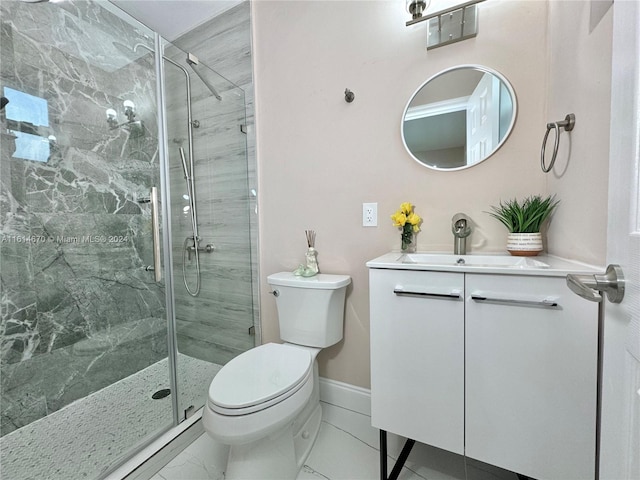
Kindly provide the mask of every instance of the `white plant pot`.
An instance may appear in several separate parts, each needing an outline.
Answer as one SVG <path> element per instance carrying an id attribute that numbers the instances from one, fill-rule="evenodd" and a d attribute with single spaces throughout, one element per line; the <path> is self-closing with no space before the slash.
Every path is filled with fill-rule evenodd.
<path id="1" fill-rule="evenodd" d="M 543 251 L 542 238 L 541 233 L 509 233 L 507 241 L 507 249 L 511 255 L 518 256 L 535 256 Z"/>

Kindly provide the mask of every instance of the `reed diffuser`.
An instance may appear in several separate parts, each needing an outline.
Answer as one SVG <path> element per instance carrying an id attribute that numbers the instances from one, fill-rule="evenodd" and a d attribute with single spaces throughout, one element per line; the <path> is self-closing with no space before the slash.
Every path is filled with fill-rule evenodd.
<path id="1" fill-rule="evenodd" d="M 319 268 L 317 260 L 317 251 L 315 248 L 315 239 L 316 235 L 315 231 L 311 230 L 306 230 L 305 233 L 307 239 L 308 249 L 306 256 L 306 268 L 308 271 L 312 271 L 314 275 L 319 273 Z"/>
<path id="2" fill-rule="evenodd" d="M 307 241 L 308 249 L 305 255 L 306 259 L 306 265 L 300 264 L 298 268 L 294 272 L 295 275 L 306 277 L 310 277 L 319 273 L 319 268 L 317 260 L 317 250 L 314 248 L 316 235 L 314 230 L 305 230 L 305 233 Z"/>

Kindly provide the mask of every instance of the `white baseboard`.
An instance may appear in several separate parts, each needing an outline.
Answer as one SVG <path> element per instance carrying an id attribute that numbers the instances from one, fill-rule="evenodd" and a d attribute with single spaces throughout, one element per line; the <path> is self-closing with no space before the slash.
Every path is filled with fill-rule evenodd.
<path id="1" fill-rule="evenodd" d="M 345 383 L 321 377 L 319 380 L 320 396 L 320 400 L 327 403 L 371 417 L 371 395 L 370 390 Z"/>

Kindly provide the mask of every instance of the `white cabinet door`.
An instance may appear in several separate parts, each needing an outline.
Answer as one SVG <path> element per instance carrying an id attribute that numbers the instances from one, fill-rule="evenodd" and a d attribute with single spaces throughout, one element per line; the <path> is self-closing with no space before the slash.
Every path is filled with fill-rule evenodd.
<path id="1" fill-rule="evenodd" d="M 583 300 L 569 291 L 564 278 L 481 275 L 467 274 L 466 282 L 466 453 L 469 457 L 541 480 L 585 480 L 594 478 L 595 460 L 597 330 L 597 305 Z M 527 304 L 473 300 L 472 296 L 534 302 L 546 299 L 558 303 L 557 307 L 538 306 Z"/>
<path id="2" fill-rule="evenodd" d="M 464 275 L 455 273 L 370 269 L 371 386 L 372 426 L 462 455 L 464 438 Z"/>

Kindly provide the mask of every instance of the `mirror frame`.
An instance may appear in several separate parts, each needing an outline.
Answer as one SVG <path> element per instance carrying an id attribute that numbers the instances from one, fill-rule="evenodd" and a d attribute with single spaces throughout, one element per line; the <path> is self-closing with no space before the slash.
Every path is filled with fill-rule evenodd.
<path id="1" fill-rule="evenodd" d="M 475 64 L 464 64 L 454 66 L 443 70 L 431 76 L 416 89 L 411 96 L 405 106 L 401 120 L 401 138 L 406 151 L 408 152 L 412 159 L 422 166 L 433 170 L 447 172 L 462 170 L 470 168 L 480 164 L 492 156 L 499 150 L 509 137 L 515 125 L 518 111 L 518 104 L 516 95 L 513 87 L 506 77 L 499 72 L 486 66 Z M 492 151 L 481 160 L 475 163 L 458 167 L 446 168 L 442 168 L 426 164 L 415 156 L 406 143 L 404 131 L 405 119 L 409 108 L 413 100 L 423 87 L 436 78 L 453 71 L 461 70 L 464 69 L 471 69 L 491 74 L 498 78 L 506 87 L 512 99 L 513 106 L 512 119 L 508 128 L 503 137 Z"/>

